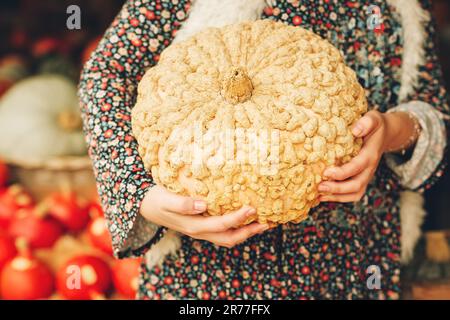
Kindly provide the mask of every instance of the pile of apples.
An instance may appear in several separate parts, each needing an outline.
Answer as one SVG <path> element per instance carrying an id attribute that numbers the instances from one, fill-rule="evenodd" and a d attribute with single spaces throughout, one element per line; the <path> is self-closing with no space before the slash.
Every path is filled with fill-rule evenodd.
<path id="1" fill-rule="evenodd" d="M 104 299 L 108 298 L 121 299 L 134 299 L 137 288 L 139 270 L 141 259 L 115 260 L 112 256 L 111 240 L 102 210 L 97 201 L 84 201 L 71 191 L 50 194 L 38 203 L 19 184 L 8 185 L 8 167 L 0 159 L 0 299 Z"/>

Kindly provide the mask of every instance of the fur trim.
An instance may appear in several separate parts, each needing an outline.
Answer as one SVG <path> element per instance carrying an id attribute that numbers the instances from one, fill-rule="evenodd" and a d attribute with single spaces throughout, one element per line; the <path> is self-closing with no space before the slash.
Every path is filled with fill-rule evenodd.
<path id="1" fill-rule="evenodd" d="M 182 41 L 191 36 L 208 27 L 220 27 L 231 24 L 247 21 L 254 21 L 260 18 L 263 10 L 267 4 L 265 0 L 248 0 L 244 1 L 240 0 L 195 0 L 193 4 L 188 18 L 176 35 L 174 42 Z"/>
<path id="2" fill-rule="evenodd" d="M 419 72 L 419 66 L 425 62 L 425 50 L 424 45 L 426 37 L 425 25 L 430 19 L 429 13 L 423 10 L 418 0 L 386 0 L 399 13 L 403 30 L 403 36 L 404 40 L 403 49 L 402 64 L 401 85 L 399 93 L 399 103 L 404 101 L 413 91 L 418 82 Z M 421 235 L 421 228 L 426 212 L 423 206 L 424 202 L 423 195 L 407 191 L 401 193 L 400 198 L 401 240 L 401 260 L 404 265 L 412 259 L 415 246 Z"/>
<path id="3" fill-rule="evenodd" d="M 253 21 L 259 19 L 265 6 L 274 4 L 275 0 L 194 0 L 190 12 L 189 17 L 177 33 L 174 42 L 182 41 L 207 27 L 218 27 L 244 21 Z M 419 72 L 418 67 L 425 59 L 424 41 L 426 36 L 424 25 L 429 19 L 428 13 L 422 9 L 417 0 L 386 0 L 399 13 L 403 27 L 404 39 L 404 48 L 402 64 L 401 86 L 399 96 L 399 101 L 403 101 L 413 90 L 418 81 Z M 402 230 L 401 240 L 402 262 L 406 263 L 412 258 L 415 245 L 420 237 L 421 233 L 420 227 L 426 214 L 423 208 L 423 198 L 420 194 L 408 191 L 401 194 L 400 205 L 401 226 Z M 180 239 L 176 232 L 168 231 L 164 237 L 150 249 L 146 255 L 146 260 L 149 268 L 162 263 L 168 254 L 175 255 L 181 245 Z"/>
<path id="4" fill-rule="evenodd" d="M 160 266 L 163 262 L 167 255 L 171 255 L 175 257 L 177 256 L 178 251 L 181 247 L 181 241 L 180 237 L 176 231 L 168 230 L 164 236 L 156 243 L 150 249 L 145 256 L 147 268 L 151 268 L 155 266 Z"/>
<path id="5" fill-rule="evenodd" d="M 423 207 L 424 203 L 424 199 L 422 195 L 416 192 L 408 191 L 403 191 L 400 196 L 400 209 L 401 231 L 401 259 L 402 263 L 407 263 L 413 258 L 415 246 L 421 235 L 421 227 L 426 213 Z"/>
<path id="6" fill-rule="evenodd" d="M 425 50 L 424 45 L 426 37 L 425 24 L 429 21 L 430 17 L 427 11 L 423 10 L 420 4 L 417 0 L 386 0 L 390 5 L 396 9 L 400 16 L 402 24 L 404 41 L 404 45 L 402 61 L 401 87 L 399 93 L 399 102 L 404 102 L 408 95 L 411 94 L 418 82 L 419 70 L 419 66 L 425 61 Z"/>

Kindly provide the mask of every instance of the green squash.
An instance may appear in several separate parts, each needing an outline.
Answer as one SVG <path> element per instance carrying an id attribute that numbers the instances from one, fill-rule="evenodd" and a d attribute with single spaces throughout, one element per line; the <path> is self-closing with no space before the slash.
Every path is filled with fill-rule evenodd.
<path id="1" fill-rule="evenodd" d="M 0 157 L 11 162 L 44 161 L 54 157 L 86 155 L 86 146 L 82 129 L 76 85 L 66 78 L 58 75 L 41 75 L 28 78 L 15 84 L 0 100 Z"/>

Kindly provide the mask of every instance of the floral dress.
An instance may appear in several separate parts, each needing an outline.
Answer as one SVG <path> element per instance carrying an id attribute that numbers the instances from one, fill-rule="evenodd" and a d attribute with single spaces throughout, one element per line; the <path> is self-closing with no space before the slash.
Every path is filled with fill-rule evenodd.
<path id="1" fill-rule="evenodd" d="M 181 248 L 176 255 L 168 256 L 161 265 L 148 267 L 144 262 L 142 266 L 138 297 L 144 299 L 345 299 L 359 298 L 380 299 L 398 299 L 400 292 L 400 236 L 399 193 L 407 187 L 402 183 L 401 172 L 396 171 L 383 159 L 363 198 L 357 203 L 323 203 L 312 210 L 308 219 L 299 224 L 287 224 L 253 237 L 231 249 L 219 247 L 207 242 L 183 236 Z M 140 223 L 139 206 L 147 190 L 154 185 L 152 178 L 145 170 L 131 130 L 130 111 L 135 102 L 137 85 L 146 69 L 156 64 L 162 51 L 169 45 L 188 16 L 191 5 L 189 0 L 128 0 L 106 33 L 99 46 L 85 66 L 80 83 L 80 95 L 85 131 L 100 195 L 107 217 L 116 256 L 120 258 L 142 255 L 163 237 L 167 230 L 149 223 Z M 394 108 L 403 102 L 418 100 L 443 114 L 448 113 L 440 66 L 437 61 L 432 36 L 434 32 L 432 22 L 426 25 L 428 36 L 425 47 L 425 63 L 420 66 L 419 78 L 413 94 L 403 101 L 399 99 L 403 46 L 402 27 L 398 12 L 385 1 L 366 0 L 360 1 L 314 0 L 306 1 L 269 1 L 260 18 L 276 20 L 309 29 L 327 39 L 340 49 L 347 63 L 356 72 L 360 82 L 366 90 L 370 108 L 385 112 Z M 440 152 L 428 152 L 426 171 L 416 170 L 414 189 L 420 191 L 430 187 L 437 178 L 442 175 L 443 165 L 441 154 L 443 141 L 430 147 L 437 148 Z M 367 28 L 367 10 L 375 3 L 383 14 L 383 22 L 374 29 Z M 370 277 L 375 268 L 381 276 L 379 286 L 369 286 Z M 144 243 L 135 241 L 143 235 L 147 237 Z M 426 10 L 430 3 L 423 1 L 422 5 Z"/>

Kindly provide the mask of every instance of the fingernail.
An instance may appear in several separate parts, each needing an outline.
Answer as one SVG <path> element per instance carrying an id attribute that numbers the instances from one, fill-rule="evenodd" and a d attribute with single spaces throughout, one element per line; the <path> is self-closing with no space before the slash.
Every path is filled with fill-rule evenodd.
<path id="1" fill-rule="evenodd" d="M 246 216 L 249 217 L 255 214 L 256 212 L 257 211 L 253 208 L 251 208 L 246 212 Z"/>
<path id="2" fill-rule="evenodd" d="M 318 186 L 319 193 L 320 192 L 330 192 L 331 190 L 331 188 L 327 185 L 322 185 L 322 184 Z"/>
<path id="3" fill-rule="evenodd" d="M 194 203 L 194 210 L 199 213 L 201 213 L 205 211 L 207 207 L 207 203 L 201 200 L 195 200 Z"/>
<path id="4" fill-rule="evenodd" d="M 357 137 L 358 137 L 362 134 L 363 130 L 363 128 L 360 124 L 356 124 L 353 128 L 352 131 L 353 135 Z"/>
<path id="5" fill-rule="evenodd" d="M 330 168 L 328 169 L 326 169 L 323 174 L 324 174 L 325 177 L 332 178 L 334 175 L 336 171 L 334 170 L 336 169 Z"/>

